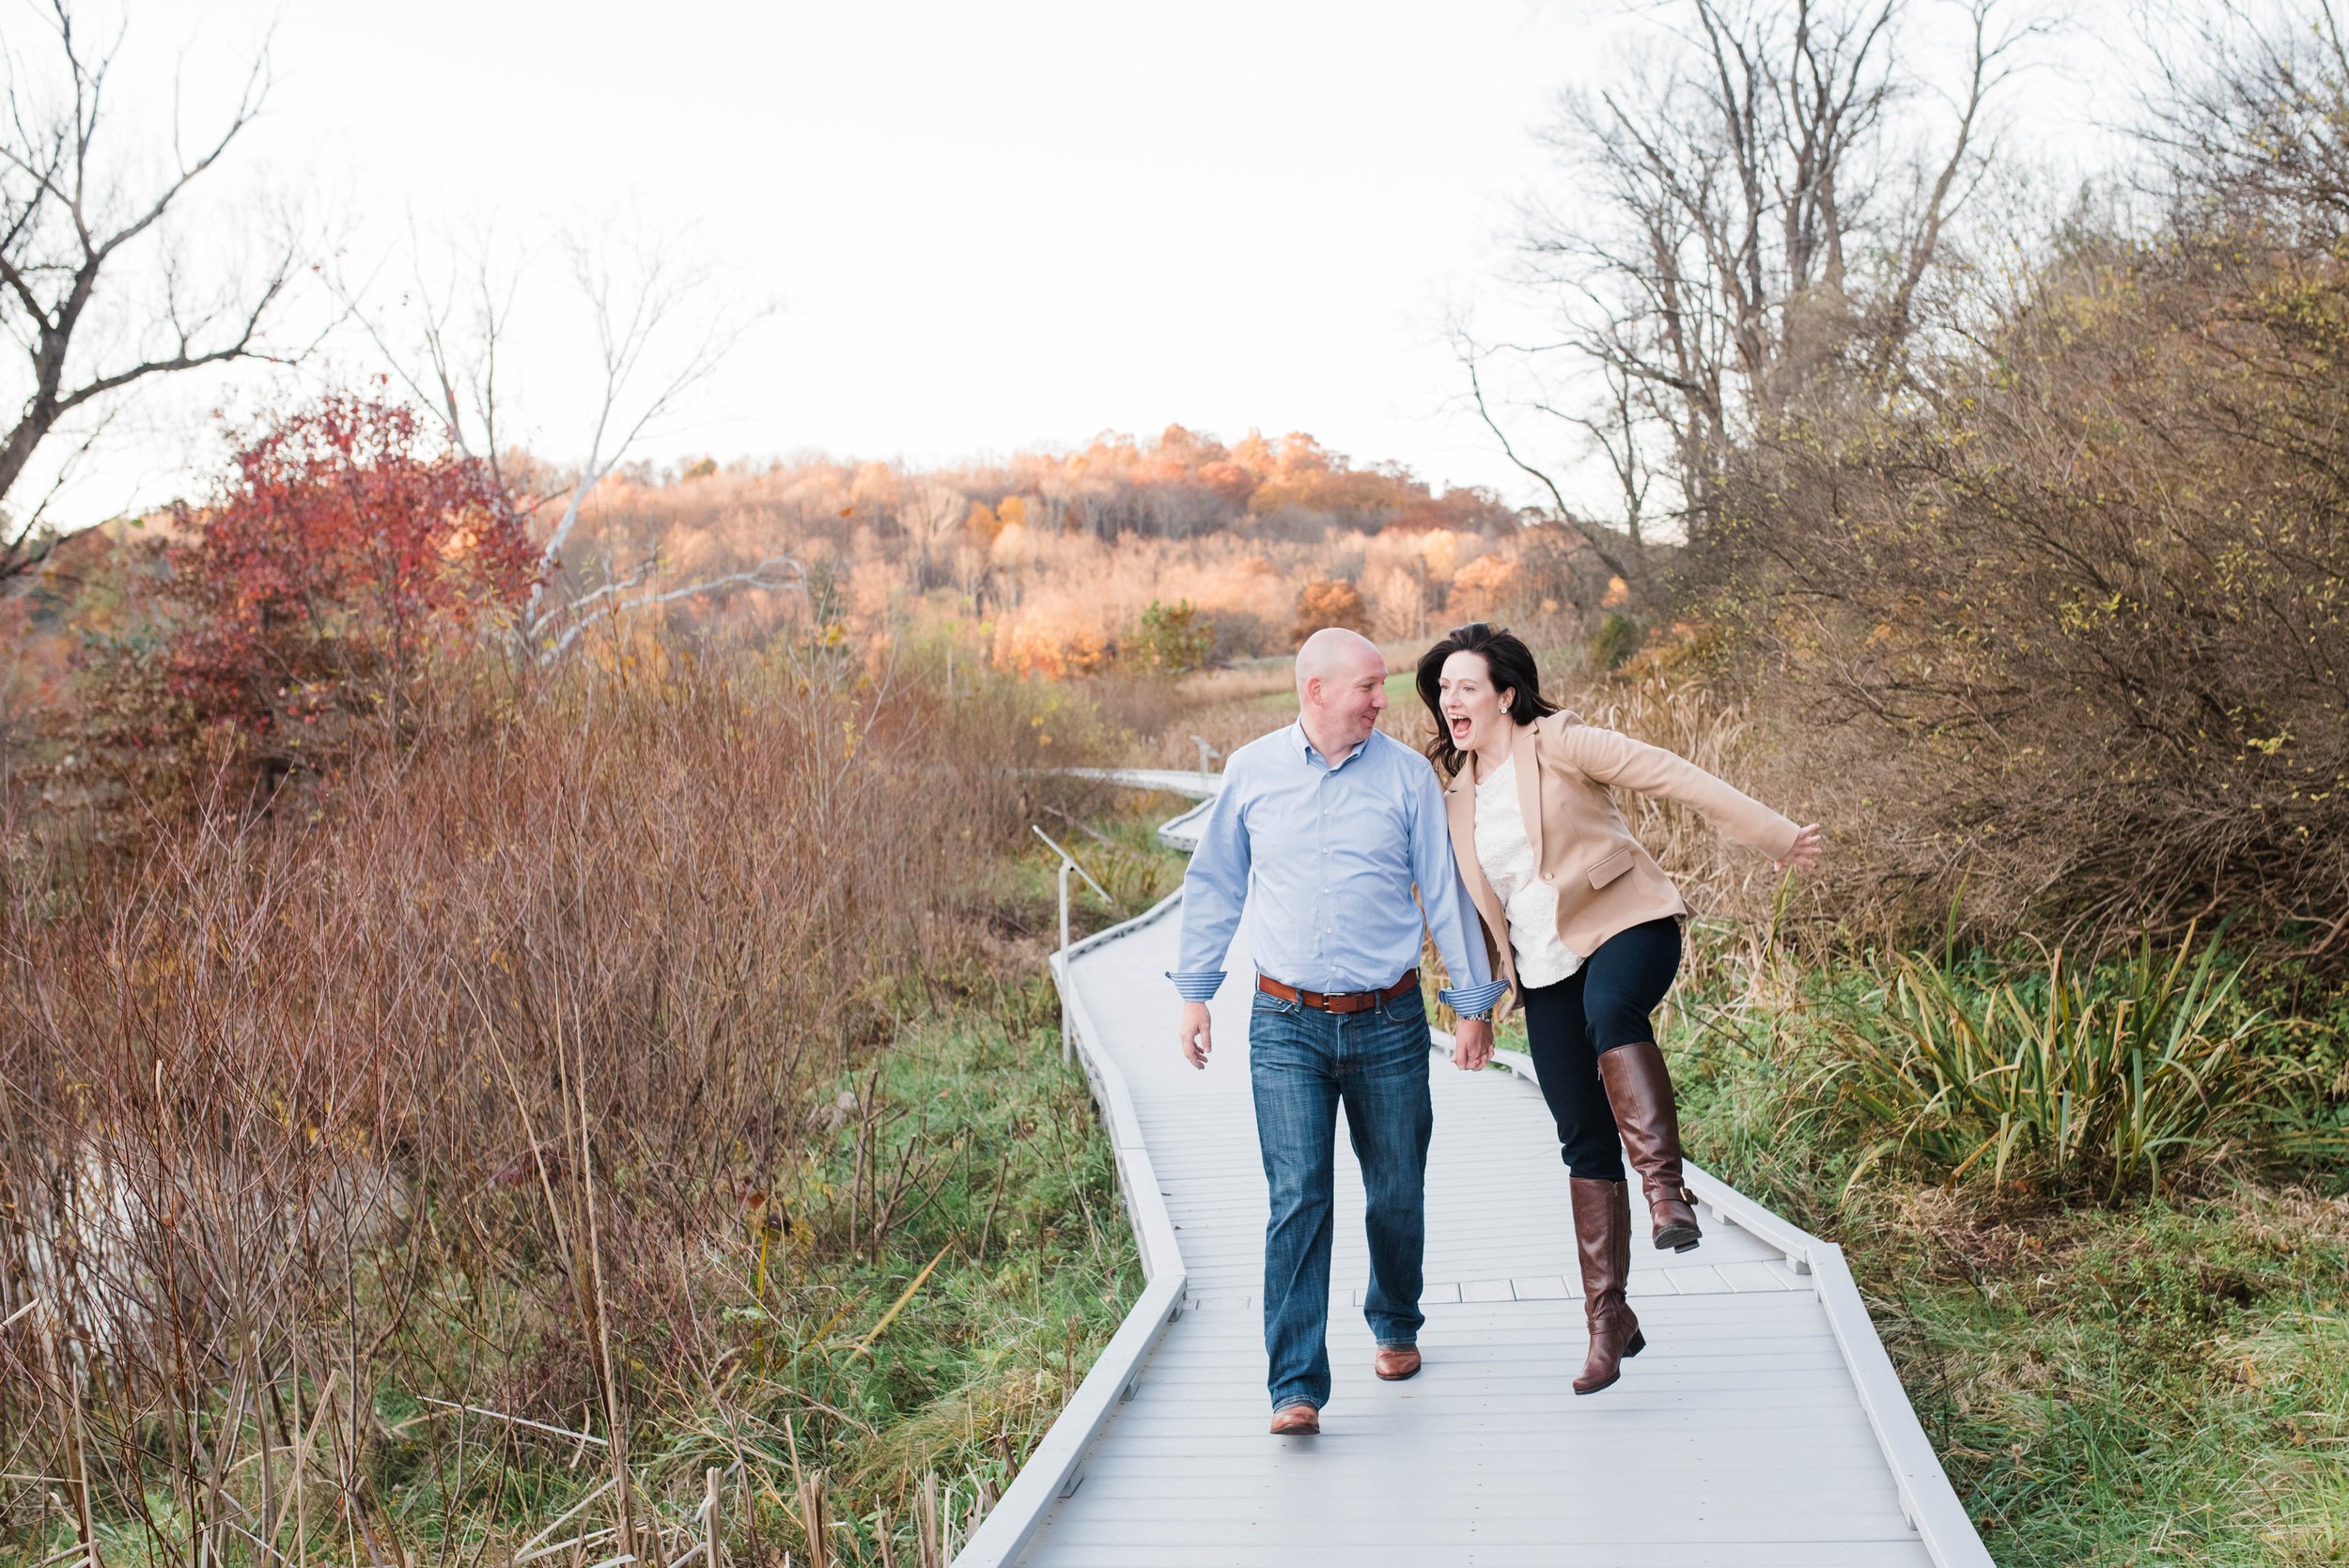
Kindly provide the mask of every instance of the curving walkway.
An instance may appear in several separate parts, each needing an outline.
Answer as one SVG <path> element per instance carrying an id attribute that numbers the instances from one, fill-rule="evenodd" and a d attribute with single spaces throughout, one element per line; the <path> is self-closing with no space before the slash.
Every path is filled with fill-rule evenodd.
<path id="1" fill-rule="evenodd" d="M 1701 1175 L 1707 1235 L 1701 1250 L 1679 1256 L 1635 1245 L 1632 1296 L 1650 1343 L 1612 1389 L 1583 1399 L 1570 1393 L 1585 1345 L 1565 1180 L 1529 1064 L 1468 1076 L 1431 1063 L 1437 1125 L 1429 1164 L 1425 1371 L 1402 1385 L 1376 1381 L 1358 1300 L 1366 1274 L 1360 1179 L 1342 1138 L 1331 1331 L 1335 1388 L 1317 1439 L 1268 1436 L 1257 1296 L 1266 1198 L 1247 1082 L 1247 989 L 1236 979 L 1215 1005 L 1218 1051 L 1206 1073 L 1192 1072 L 1173 1048 L 1179 896 L 1075 950 L 1064 981 L 1151 1275 L 1151 1292 L 957 1564 L 1527 1564 L 1545 1568 L 1986 1564 L 1989 1560 L 1931 1455 L 1835 1250 Z M 1229 970 L 1250 974 L 1244 924 Z"/>

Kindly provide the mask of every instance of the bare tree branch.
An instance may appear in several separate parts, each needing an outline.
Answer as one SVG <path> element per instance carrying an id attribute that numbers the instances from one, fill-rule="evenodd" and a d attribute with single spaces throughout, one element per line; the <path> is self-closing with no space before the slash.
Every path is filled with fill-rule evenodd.
<path id="1" fill-rule="evenodd" d="M 2349 44 L 2335 0 L 2314 0 L 2304 11 L 2257 15 L 2238 0 L 2217 0 L 2215 4 L 2170 13 L 2183 32 L 2154 42 L 2157 84 L 2136 128 L 2160 157 L 2158 194 L 2170 203 L 2173 221 L 2186 233 L 2263 231 L 2290 242 L 2324 247 L 2349 232 Z"/>
<path id="2" fill-rule="evenodd" d="M 614 602 L 602 613 L 609 616 L 739 587 L 804 589 L 805 574 L 800 563 L 790 557 L 770 557 L 750 571 L 732 573 L 695 582 L 671 590 L 643 595 L 633 599 L 622 599 L 614 590 L 621 585 L 609 584 L 563 608 L 553 618 L 567 617 L 569 612 L 584 610 L 590 603 L 611 595 Z M 551 662 L 562 656 L 593 623 L 593 618 L 583 615 L 561 634 L 541 655 L 542 662 Z M 648 569 L 626 585 L 634 587 L 653 575 Z"/>
<path id="3" fill-rule="evenodd" d="M 541 577 L 523 611 L 523 636 L 536 643 L 548 592 L 588 495 L 614 470 L 648 428 L 666 416 L 715 372 L 723 359 L 766 311 L 708 313 L 696 326 L 683 322 L 711 284 L 708 269 L 682 256 L 672 242 L 655 242 L 616 266 L 610 251 L 575 239 L 569 247 L 573 279 L 589 305 L 601 375 L 600 397 L 587 453 L 560 518 L 544 546 Z M 692 333 L 682 350 L 660 365 L 653 360 L 657 344 L 667 349 L 670 329 L 680 326 Z"/>
<path id="4" fill-rule="evenodd" d="M 1470 378 L 1472 399 L 1480 418 L 1499 442 L 1507 459 L 1542 485 L 1551 495 L 1556 520 L 1579 535 L 1611 572 L 1630 583 L 1642 581 L 1645 573 L 1636 565 L 1629 565 L 1611 549 L 1602 531 L 1582 520 L 1566 503 L 1563 494 L 1550 476 L 1520 458 L 1501 424 L 1493 417 L 1485 399 L 1478 363 L 1472 351 L 1461 355 Z"/>
<path id="5" fill-rule="evenodd" d="M 1546 138 L 1574 179 L 1576 209 L 1526 214 L 1527 285 L 1549 296 L 1561 325 L 1560 349 L 1525 354 L 1529 369 L 1552 357 L 1591 396 L 1582 410 L 1551 396 L 1505 400 L 1562 420 L 1606 459 L 1632 514 L 1646 510 L 1644 474 L 1669 475 L 1687 538 L 1697 541 L 1720 521 L 1720 475 L 1742 442 L 1847 396 L 1892 396 L 1898 389 L 1921 290 L 1948 251 L 1951 222 L 1979 184 L 1991 149 L 1985 115 L 2039 27 L 1996 25 L 1997 0 L 1968 0 L 1968 39 L 1945 117 L 1907 110 L 1938 72 L 1910 58 L 1904 29 L 1907 0 L 1672 0 L 1664 48 L 1612 73 L 1602 90 L 1564 96 L 1561 118 Z M 1478 388 L 1479 413 L 1498 425 Z"/>
<path id="6" fill-rule="evenodd" d="M 558 657 L 575 642 L 586 616 L 622 613 L 739 586 L 801 586 L 799 564 L 786 558 L 659 592 L 634 594 L 661 575 L 657 558 L 587 591 L 567 586 L 566 559 L 589 499 L 660 423 L 678 411 L 767 309 L 715 303 L 712 270 L 677 241 L 664 240 L 632 251 L 575 239 L 564 245 L 574 295 L 585 307 L 597 370 L 595 412 L 584 458 L 566 485 L 534 496 L 519 494 L 500 433 L 506 408 L 499 374 L 518 305 L 539 297 L 528 287 L 533 256 L 502 248 L 494 232 L 484 227 L 456 241 L 428 243 L 412 223 L 402 294 L 406 329 L 366 303 L 382 269 L 361 283 L 334 277 L 332 286 L 410 396 L 441 422 L 452 445 L 487 465 L 508 506 L 525 518 L 562 498 L 561 509 L 541 546 L 540 573 L 521 613 L 517 635 L 543 661 Z M 445 252 L 445 263 L 427 263 L 432 249 Z"/>
<path id="7" fill-rule="evenodd" d="M 74 411 L 148 379 L 241 360 L 287 360 L 267 343 L 267 331 L 298 268 L 299 247 L 290 235 L 255 276 L 232 287 L 245 302 L 229 309 L 187 311 L 179 256 L 167 250 L 157 264 L 163 297 L 141 341 L 162 333 L 162 349 L 135 349 L 126 363 L 77 371 L 76 338 L 101 297 L 112 298 L 125 248 L 156 231 L 194 181 L 215 167 L 260 112 L 271 85 L 266 48 L 256 55 L 226 123 L 191 157 L 181 152 L 175 120 L 170 175 L 142 195 L 132 189 L 129 156 L 116 157 L 101 140 L 110 124 L 106 83 L 122 40 L 119 35 L 94 57 L 81 48 L 70 0 L 52 0 L 51 63 L 39 73 L 9 52 L 0 148 L 0 318 L 27 358 L 30 386 L 19 413 L 0 442 L 0 501 L 16 487 L 41 443 Z M 0 546 L 0 580 L 18 575 L 39 562 L 36 527 L 46 499 Z M 49 75 L 52 92 L 44 96 L 34 77 Z"/>

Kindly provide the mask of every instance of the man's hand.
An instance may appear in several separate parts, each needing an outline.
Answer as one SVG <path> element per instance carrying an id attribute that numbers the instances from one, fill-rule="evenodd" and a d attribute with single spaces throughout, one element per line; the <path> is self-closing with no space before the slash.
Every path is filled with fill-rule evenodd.
<path id="1" fill-rule="evenodd" d="M 1800 828 L 1794 845 L 1784 859 L 1774 862 L 1774 867 L 1782 870 L 1790 868 L 1806 869 L 1816 864 L 1823 853 L 1824 834 L 1821 825 L 1815 823 Z"/>
<path id="2" fill-rule="evenodd" d="M 1461 1019 L 1456 1022 L 1455 1033 L 1455 1047 L 1454 1057 L 1455 1067 L 1465 1071 L 1482 1070 L 1491 1062 L 1494 1049 L 1493 1029 L 1490 1021 Z"/>
<path id="3" fill-rule="evenodd" d="M 1178 1043 L 1183 1055 L 1194 1068 L 1205 1069 L 1212 1049 L 1210 1011 L 1207 1004 L 1200 1001 L 1184 1001 L 1178 1033 Z"/>

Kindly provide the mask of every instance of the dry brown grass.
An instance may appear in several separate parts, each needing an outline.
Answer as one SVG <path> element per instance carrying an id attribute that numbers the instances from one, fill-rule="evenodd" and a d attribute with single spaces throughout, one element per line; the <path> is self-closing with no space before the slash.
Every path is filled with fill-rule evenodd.
<path id="1" fill-rule="evenodd" d="M 554 1440 L 556 1480 L 603 1469 L 615 1546 L 661 1561 L 678 1545 L 653 1527 L 700 1496 L 697 1467 L 674 1508 L 646 1488 L 678 1434 L 642 1423 L 647 1410 L 723 1421 L 722 1370 L 741 1346 L 713 1325 L 713 1279 L 745 1299 L 744 1225 L 776 1256 L 882 1259 L 892 1232 L 977 1143 L 924 1144 L 930 1110 L 893 1102 L 884 1044 L 935 1011 L 994 1008 L 1014 1033 L 1043 1020 L 1021 982 L 988 963 L 986 916 L 1009 850 L 1043 804 L 1091 809 L 1035 766 L 1090 759 L 1084 716 L 1045 691 L 997 681 L 945 704 L 935 688 L 820 647 L 702 660 L 644 642 L 534 684 L 485 669 L 437 692 L 408 751 L 360 750 L 314 810 L 243 819 L 217 809 L 79 884 L 20 877 L 0 906 L 0 1529 L 39 1539 L 54 1495 L 113 1543 L 175 1561 L 242 1560 L 269 1548 L 390 1562 L 469 1551 L 468 1509 L 520 1506 L 502 1490 L 534 1430 L 461 1418 L 490 1435 L 429 1479 L 446 1514 L 420 1525 L 397 1498 L 402 1436 L 465 1405 L 593 1437 Z M 848 1121 L 817 1086 L 854 1081 Z M 854 1142 L 846 1171 L 810 1161 Z"/>

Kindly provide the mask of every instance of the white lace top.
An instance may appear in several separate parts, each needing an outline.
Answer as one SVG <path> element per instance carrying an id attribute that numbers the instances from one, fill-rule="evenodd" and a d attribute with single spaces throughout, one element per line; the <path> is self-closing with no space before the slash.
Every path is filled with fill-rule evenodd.
<path id="1" fill-rule="evenodd" d="M 1554 891 L 1542 882 L 1524 822 L 1515 766 L 1501 766 L 1475 785 L 1475 848 L 1480 867 L 1506 910 L 1518 988 L 1551 986 L 1575 974 L 1584 960 L 1562 943 L 1557 931 L 1557 902 Z"/>

